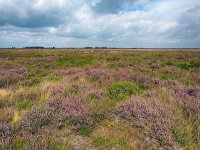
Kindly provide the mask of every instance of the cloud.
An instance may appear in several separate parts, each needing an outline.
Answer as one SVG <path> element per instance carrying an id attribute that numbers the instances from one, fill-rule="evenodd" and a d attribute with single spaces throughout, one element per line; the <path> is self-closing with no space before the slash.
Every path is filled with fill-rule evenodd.
<path id="1" fill-rule="evenodd" d="M 200 47 L 200 31 L 199 27 L 200 23 L 200 6 L 198 0 L 193 0 L 189 1 L 185 0 L 105 0 L 90 0 L 86 1 L 82 0 L 33 0 L 29 1 L 25 0 L 0 0 L 0 47 L 14 46 L 21 47 L 31 45 L 53 46 L 60 47 L 102 46 L 119 47 Z"/>
<path id="2" fill-rule="evenodd" d="M 158 31 L 162 33 L 164 33 L 169 32 L 169 31 L 174 29 L 175 28 L 179 25 L 178 22 L 174 21 L 173 22 L 169 22 L 165 23 L 162 25 L 160 27 Z"/>
<path id="3" fill-rule="evenodd" d="M 0 0 L 0 12 L 1 10 L 0 17 L 0 25 L 13 25 L 19 27 L 36 28 L 36 27 L 57 26 L 64 23 L 71 21 L 71 14 L 84 3 L 83 2 L 82 0 L 79 1 L 77 0 L 33 0 L 29 1 L 25 0 Z"/>

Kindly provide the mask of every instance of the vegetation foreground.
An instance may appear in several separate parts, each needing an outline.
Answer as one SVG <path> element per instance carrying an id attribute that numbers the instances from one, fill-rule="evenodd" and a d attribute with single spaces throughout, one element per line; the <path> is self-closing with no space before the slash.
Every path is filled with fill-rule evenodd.
<path id="1" fill-rule="evenodd" d="M 83 50 L 3 50 L 0 53 L 0 149 L 50 149 L 54 150 L 75 149 L 79 150 L 88 149 L 132 150 L 133 149 L 200 149 L 200 51 L 125 51 L 99 50 L 95 51 Z"/>

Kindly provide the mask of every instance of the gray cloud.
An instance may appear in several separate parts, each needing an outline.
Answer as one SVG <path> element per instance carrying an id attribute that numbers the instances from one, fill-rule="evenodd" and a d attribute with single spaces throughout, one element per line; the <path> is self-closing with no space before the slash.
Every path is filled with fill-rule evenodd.
<path id="1" fill-rule="evenodd" d="M 0 0 L 0 12 L 1 10 L 0 17 L 0 26 L 9 25 L 20 27 L 33 28 L 51 26 L 57 26 L 61 24 L 65 23 L 71 20 L 71 12 L 73 12 L 74 7 L 73 0 L 71 2 L 67 0 L 66 1 L 62 0 L 57 0 L 59 1 L 53 0 L 49 1 L 45 0 L 32 0 L 31 2 L 26 0 Z M 78 8 L 79 6 L 82 2 L 80 1 L 77 5 Z"/>

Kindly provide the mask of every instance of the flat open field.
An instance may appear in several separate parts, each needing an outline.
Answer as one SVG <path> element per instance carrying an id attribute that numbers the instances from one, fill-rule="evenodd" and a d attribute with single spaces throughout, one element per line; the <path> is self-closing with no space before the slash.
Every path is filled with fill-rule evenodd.
<path id="1" fill-rule="evenodd" d="M 62 149 L 91 150 L 98 149 L 102 150 L 107 149 L 113 150 L 152 149 L 200 149 L 200 51 L 196 50 L 185 51 L 181 50 L 153 51 L 137 51 L 131 50 L 127 51 L 119 50 L 99 50 L 95 51 L 91 50 L 33 50 L 19 49 L 17 50 L 4 50 L 0 51 L 0 149 L 43 149 L 58 150 Z"/>

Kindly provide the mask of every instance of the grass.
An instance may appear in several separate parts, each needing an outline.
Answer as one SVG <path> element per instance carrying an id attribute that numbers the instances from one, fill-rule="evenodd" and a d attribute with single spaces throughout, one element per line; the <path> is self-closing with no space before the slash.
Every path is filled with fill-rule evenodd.
<path id="1" fill-rule="evenodd" d="M 123 139 L 118 139 L 106 138 L 99 136 L 93 138 L 94 143 L 98 146 L 101 146 L 105 149 L 111 150 L 115 148 L 118 148 L 126 150 L 130 150 L 130 148 L 126 145 L 126 141 Z"/>
<path id="2" fill-rule="evenodd" d="M 200 72 L 200 51 L 194 51 L 172 50 L 168 51 L 100 50 L 93 52 L 89 50 L 75 50 L 71 51 L 67 50 L 16 50 L 10 50 L 0 51 L 0 134 L 1 138 L 0 149 L 48 149 L 52 150 L 83 149 L 121 149 L 125 150 L 138 149 L 186 149 L 191 150 L 196 149 L 200 149 L 200 100 L 199 102 L 200 84 L 199 76 Z"/>
<path id="3" fill-rule="evenodd" d="M 109 96 L 109 98 L 115 101 L 120 101 L 125 100 L 129 98 L 134 94 L 139 94 L 141 91 L 140 87 L 137 86 L 132 84 L 132 83 L 125 81 L 124 82 L 114 83 L 108 88 Z"/>

